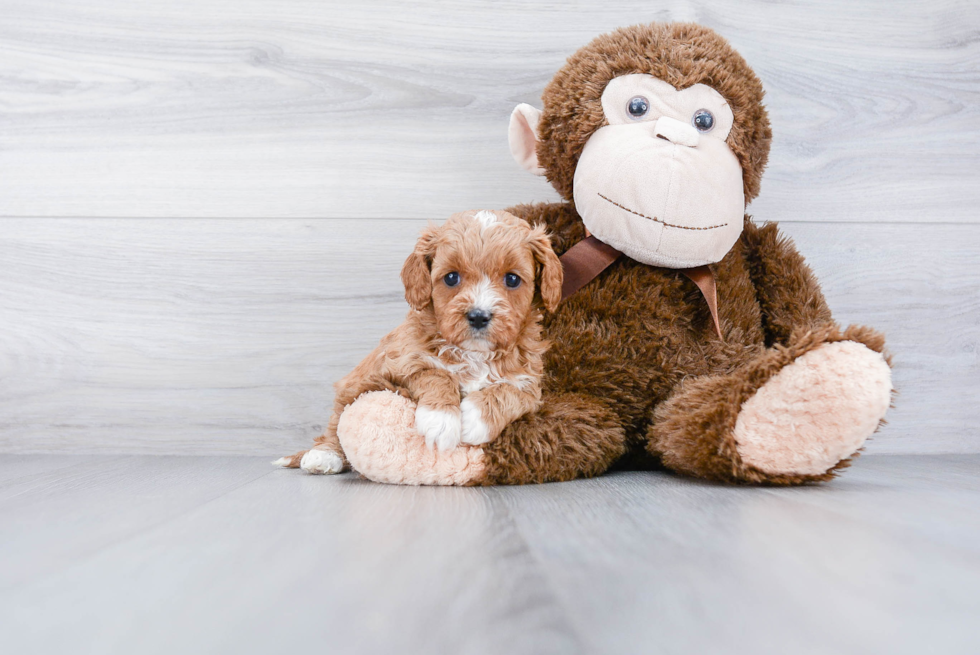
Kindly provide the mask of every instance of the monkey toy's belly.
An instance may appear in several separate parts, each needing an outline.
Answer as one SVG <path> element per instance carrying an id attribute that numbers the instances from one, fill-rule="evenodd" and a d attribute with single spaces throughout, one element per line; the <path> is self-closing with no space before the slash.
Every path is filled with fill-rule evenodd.
<path id="1" fill-rule="evenodd" d="M 719 292 L 719 310 L 725 335 L 724 343 L 715 334 L 708 306 L 697 286 L 679 271 L 644 265 L 624 257 L 559 306 L 558 311 L 545 321 L 546 337 L 553 343 L 545 359 L 545 389 L 552 393 L 578 393 L 608 402 L 623 419 L 625 426 L 646 424 L 653 407 L 668 396 L 676 384 L 686 377 L 703 375 L 729 368 L 763 347 L 761 315 L 754 299 L 739 298 L 738 306 L 727 305 L 724 290 L 746 281 L 749 275 L 737 247 L 721 262 L 714 266 Z"/>

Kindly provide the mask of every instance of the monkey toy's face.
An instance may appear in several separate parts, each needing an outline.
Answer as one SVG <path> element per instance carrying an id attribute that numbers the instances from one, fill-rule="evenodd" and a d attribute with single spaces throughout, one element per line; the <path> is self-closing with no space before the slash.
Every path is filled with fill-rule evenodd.
<path id="1" fill-rule="evenodd" d="M 733 125 L 733 112 L 721 94 L 703 83 L 679 90 L 650 74 L 628 74 L 610 80 L 600 96 L 604 124 L 589 136 L 574 168 L 573 193 L 575 207 L 591 234 L 642 263 L 673 268 L 688 268 L 721 261 L 742 232 L 745 199 L 741 166 L 726 142 Z M 545 173 L 536 163 L 537 125 L 540 112 L 526 104 L 513 111 L 510 132 L 511 150 L 517 160 L 534 173 Z"/>
<path id="2" fill-rule="evenodd" d="M 722 95 L 702 83 L 679 91 L 667 83 L 649 75 L 635 74 L 614 78 L 606 87 L 600 100 L 607 123 L 588 139 L 574 173 L 574 203 L 587 228 L 598 238 L 640 262 L 674 268 L 686 268 L 719 261 L 726 254 L 742 231 L 744 204 L 741 167 L 725 141 L 732 127 L 733 115 Z"/>

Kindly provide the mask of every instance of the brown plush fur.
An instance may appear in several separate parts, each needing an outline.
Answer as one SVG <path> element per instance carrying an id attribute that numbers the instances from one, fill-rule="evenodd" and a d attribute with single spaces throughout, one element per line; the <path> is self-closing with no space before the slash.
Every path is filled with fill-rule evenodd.
<path id="1" fill-rule="evenodd" d="M 426 228 L 401 271 L 407 299 L 412 308 L 404 323 L 382 339 L 379 345 L 350 373 L 335 385 L 334 411 L 325 433 L 316 439 L 314 448 L 344 454 L 336 431 L 343 409 L 365 392 L 388 390 L 404 395 L 426 408 L 459 415 L 462 396 L 475 404 L 488 428 L 488 439 L 493 440 L 508 423 L 540 406 L 543 353 L 549 345 L 541 338 L 541 305 L 553 310 L 560 299 L 562 270 L 543 227 L 531 228 L 526 222 L 500 211 L 489 225 L 474 218 L 475 211 L 454 215 L 443 226 Z M 494 301 L 491 321 L 485 329 L 474 332 L 465 317 L 481 294 Z M 298 468 L 306 450 L 283 459 L 284 467 Z M 515 289 L 504 286 L 504 275 L 516 273 L 522 281 Z M 451 287 L 443 280 L 448 273 L 455 272 L 460 280 Z"/>
<path id="2" fill-rule="evenodd" d="M 816 279 L 788 239 L 781 237 L 775 224 L 759 228 L 746 216 L 744 234 L 723 260 L 712 266 L 719 288 L 719 313 L 725 341 L 714 336 L 710 313 L 697 287 L 679 271 L 648 266 L 623 257 L 591 283 L 560 305 L 557 312 L 545 320 L 545 332 L 553 344 L 545 356 L 544 407 L 536 414 L 523 417 L 484 449 L 488 457 L 488 482 L 538 482 L 599 474 L 610 467 L 619 454 L 636 456 L 642 450 L 678 472 L 720 481 L 789 484 L 829 479 L 833 472 L 820 476 L 773 476 L 742 465 L 733 446 L 732 431 L 741 403 L 784 366 L 823 343 L 845 340 L 857 341 L 878 352 L 884 352 L 883 337 L 872 329 L 853 327 L 841 332 L 833 321 Z M 582 224 L 570 204 L 522 205 L 508 211 L 548 226 L 559 254 L 585 235 Z M 574 394 L 574 408 L 565 407 L 567 395 Z M 835 470 L 848 466 L 845 459 Z"/>
<path id="3" fill-rule="evenodd" d="M 759 228 L 746 215 L 743 235 L 722 261 L 711 266 L 717 281 L 723 341 L 714 334 L 710 313 L 697 287 L 679 271 L 643 265 L 624 256 L 545 319 L 546 335 L 554 344 L 545 357 L 543 408 L 508 427 L 498 439 L 484 447 L 488 463 L 486 483 L 539 482 L 600 474 L 619 460 L 634 463 L 648 456 L 677 472 L 725 482 L 796 484 L 830 479 L 848 460 L 822 475 L 772 475 L 741 462 L 732 435 L 740 405 L 787 364 L 824 343 L 851 339 L 883 353 L 883 338 L 871 329 L 853 327 L 843 331 L 834 323 L 816 279 L 792 245 L 773 224 Z M 568 202 L 517 206 L 508 211 L 549 229 L 556 251 L 562 253 L 586 235 L 571 199 L 575 167 L 586 141 L 604 122 L 600 99 L 605 84 L 618 75 L 647 72 L 681 89 L 702 82 L 718 90 L 731 105 L 736 121 L 727 142 L 742 165 L 746 202 L 757 196 L 771 138 L 760 82 L 742 58 L 723 39 L 705 27 L 686 24 L 654 24 L 623 29 L 598 38 L 573 55 L 545 89 L 537 155 L 552 184 Z"/>
<path id="4" fill-rule="evenodd" d="M 478 482 L 483 485 L 538 483 L 553 481 L 564 481 L 601 474 L 626 453 L 623 429 L 613 409 L 594 399 L 574 394 L 550 395 L 538 411 L 527 415 L 510 425 L 501 437 L 484 447 L 488 476 Z"/>

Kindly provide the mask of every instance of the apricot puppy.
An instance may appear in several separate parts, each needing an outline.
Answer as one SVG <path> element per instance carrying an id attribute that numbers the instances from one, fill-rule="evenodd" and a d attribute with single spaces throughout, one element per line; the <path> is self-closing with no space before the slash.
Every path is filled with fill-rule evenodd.
<path id="1" fill-rule="evenodd" d="M 444 225 L 425 229 L 400 273 L 411 310 L 403 323 L 382 339 L 379 345 L 349 374 L 337 383 L 333 414 L 324 434 L 316 439 L 312 449 L 275 461 L 280 466 L 303 469 L 311 473 L 338 473 L 349 467 L 336 432 L 341 413 L 359 396 L 367 391 L 392 390 L 417 402 L 415 425 L 428 446 L 448 451 L 461 443 L 475 445 L 491 442 L 509 423 L 539 407 L 541 400 L 542 357 L 548 346 L 541 336 L 541 307 L 553 312 L 561 298 L 562 268 L 545 231 L 505 212 L 484 210 L 454 214 Z"/>

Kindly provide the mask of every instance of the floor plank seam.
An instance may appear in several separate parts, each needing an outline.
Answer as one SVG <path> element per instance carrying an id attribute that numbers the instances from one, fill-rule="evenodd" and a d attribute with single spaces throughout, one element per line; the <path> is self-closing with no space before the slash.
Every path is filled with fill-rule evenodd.
<path id="1" fill-rule="evenodd" d="M 524 550 L 529 558 L 546 582 L 548 594 L 555 606 L 560 612 L 569 632 L 583 653 L 595 652 L 594 646 L 576 627 L 573 615 L 568 604 L 564 602 L 549 571 L 549 567 L 545 560 L 541 558 L 514 517 L 510 502 L 502 495 L 500 487 L 490 487 L 497 495 L 499 500 L 506 510 L 507 522 L 511 525 L 514 532 L 519 538 Z"/>

